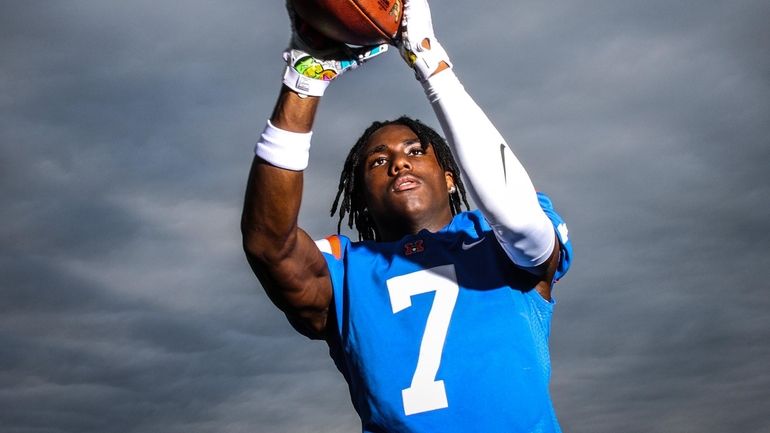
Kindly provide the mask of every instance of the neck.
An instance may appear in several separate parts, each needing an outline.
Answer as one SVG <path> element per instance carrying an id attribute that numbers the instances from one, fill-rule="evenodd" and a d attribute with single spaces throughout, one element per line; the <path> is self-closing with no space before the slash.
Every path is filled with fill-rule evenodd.
<path id="1" fill-rule="evenodd" d="M 440 230 L 450 223 L 453 217 L 450 210 L 437 216 L 432 216 L 423 220 L 418 219 L 416 220 L 412 219 L 408 220 L 392 219 L 376 223 L 379 236 L 379 241 L 387 242 L 396 241 L 408 235 L 412 235 L 424 230 L 434 233 Z"/>

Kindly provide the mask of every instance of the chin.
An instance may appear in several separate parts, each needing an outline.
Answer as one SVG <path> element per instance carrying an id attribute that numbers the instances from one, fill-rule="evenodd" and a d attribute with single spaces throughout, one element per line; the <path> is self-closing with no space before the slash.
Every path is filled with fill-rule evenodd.
<path id="1" fill-rule="evenodd" d="M 430 224 L 433 217 L 441 213 L 441 207 L 427 189 L 423 188 L 418 188 L 411 190 L 398 193 L 392 192 L 380 199 L 378 209 L 369 208 L 375 220 L 380 227 L 404 227 L 411 231 L 414 227 L 419 225 Z"/>
<path id="2" fill-rule="evenodd" d="M 420 195 L 416 194 L 410 194 L 403 197 L 398 197 L 401 199 L 394 203 L 392 207 L 394 213 L 406 216 L 416 216 L 428 211 L 430 202 Z"/>

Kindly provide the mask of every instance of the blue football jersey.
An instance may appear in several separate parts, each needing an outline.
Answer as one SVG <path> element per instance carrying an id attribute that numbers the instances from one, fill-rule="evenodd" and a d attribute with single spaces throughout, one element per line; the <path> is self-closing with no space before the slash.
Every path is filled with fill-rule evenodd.
<path id="1" fill-rule="evenodd" d="M 333 285 L 333 303 L 328 322 L 330 355 L 348 383 L 353 405 L 361 417 L 364 432 L 560 432 L 549 394 L 550 362 L 548 339 L 553 305 L 534 290 L 538 278 L 512 264 L 496 240 L 489 225 L 478 210 L 457 214 L 448 226 L 435 234 L 425 230 L 395 242 L 352 242 L 344 236 L 332 236 L 318 243 L 327 261 Z M 572 254 L 566 226 L 545 195 L 538 194 L 541 206 L 554 224 L 562 251 L 556 279 L 566 274 Z"/>

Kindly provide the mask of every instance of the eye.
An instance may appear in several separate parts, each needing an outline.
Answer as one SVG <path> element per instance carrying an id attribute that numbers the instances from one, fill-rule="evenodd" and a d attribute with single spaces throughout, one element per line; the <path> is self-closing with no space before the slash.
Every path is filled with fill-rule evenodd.
<path id="1" fill-rule="evenodd" d="M 407 153 L 409 155 L 423 155 L 425 154 L 425 150 L 423 150 L 421 146 L 415 146 L 411 148 L 410 148 Z"/>
<path id="2" fill-rule="evenodd" d="M 387 160 L 385 157 L 381 156 L 379 157 L 373 158 L 370 163 L 371 168 L 372 167 L 376 167 L 384 164 Z"/>

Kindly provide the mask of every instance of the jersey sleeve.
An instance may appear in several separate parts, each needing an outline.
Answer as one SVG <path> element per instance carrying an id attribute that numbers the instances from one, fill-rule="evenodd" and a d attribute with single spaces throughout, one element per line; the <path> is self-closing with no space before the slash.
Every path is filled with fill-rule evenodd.
<path id="1" fill-rule="evenodd" d="M 566 224 L 560 215 L 556 212 L 550 199 L 546 194 L 538 192 L 537 195 L 539 203 L 541 207 L 553 225 L 560 245 L 560 257 L 555 277 L 556 282 L 566 274 L 570 267 L 573 254 L 573 248 L 568 233 L 568 229 Z"/>
<path id="2" fill-rule="evenodd" d="M 336 299 L 339 299 L 339 291 L 345 275 L 344 268 L 344 248 L 350 243 L 348 239 L 343 236 L 332 235 L 314 242 L 322 253 L 327 265 L 330 275 L 333 291 L 333 299 L 330 307 L 334 309 L 334 314 L 339 314 Z M 285 314 L 291 326 L 299 333 L 311 339 L 315 340 L 325 338 L 315 333 L 304 325 L 302 321 L 291 315 Z M 330 315 L 327 326 L 336 323 L 336 316 Z"/>
<path id="3" fill-rule="evenodd" d="M 344 312 L 342 310 L 344 304 L 343 299 L 344 282 L 346 277 L 346 258 L 349 247 L 351 243 L 350 239 L 345 236 L 339 235 L 331 235 L 323 239 L 316 241 L 316 244 L 326 260 L 332 284 L 333 296 L 331 305 L 334 315 L 333 320 L 328 323 L 339 327 L 341 322 L 339 318 L 343 317 Z M 338 332 L 342 330 L 337 329 Z"/>

